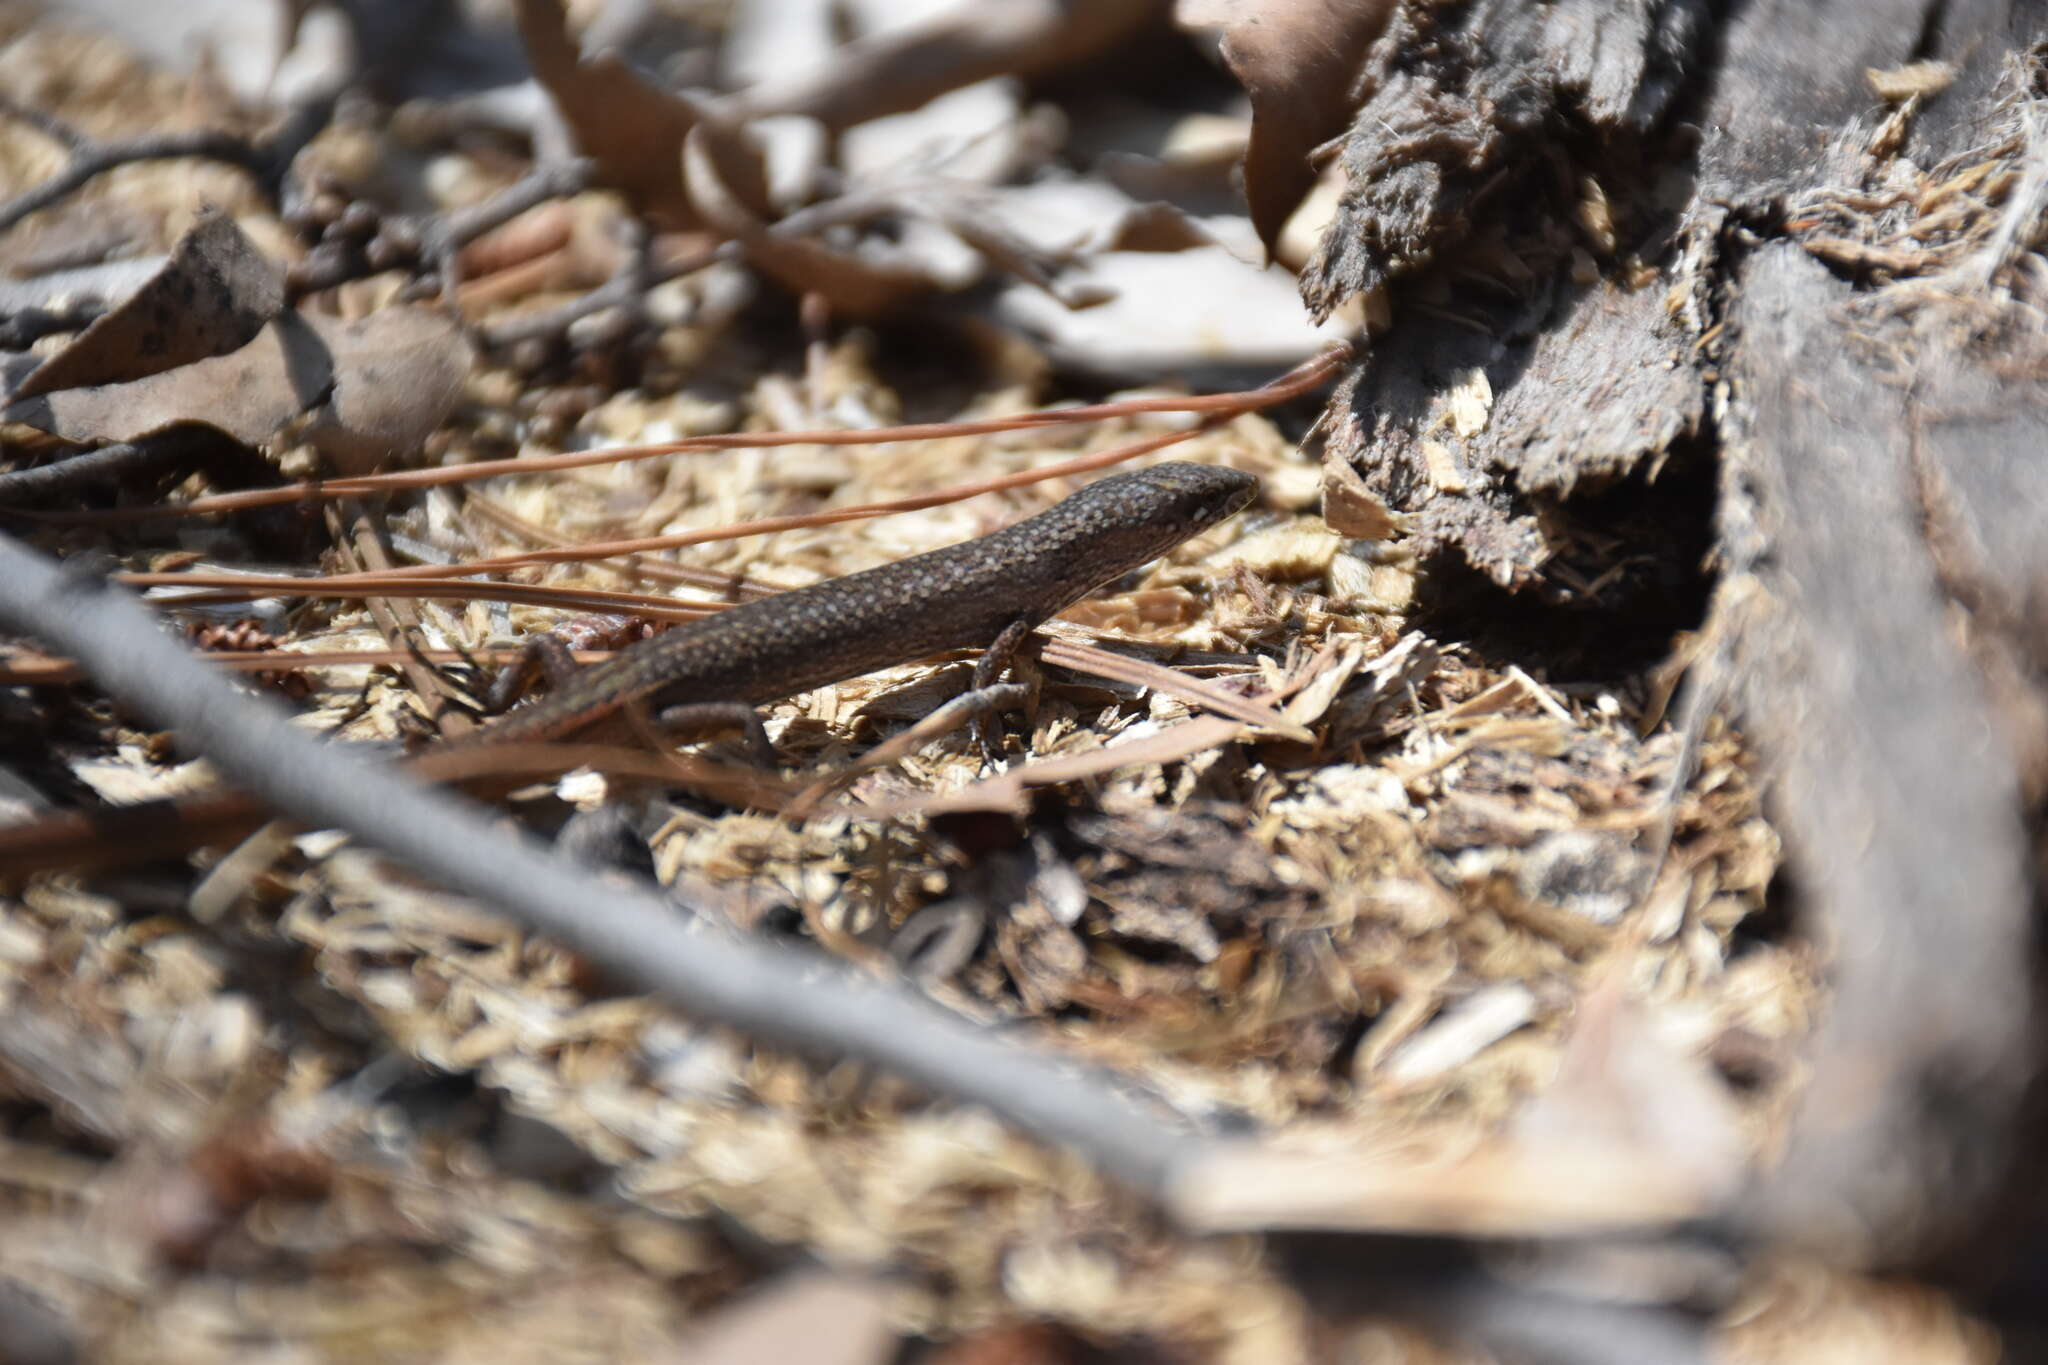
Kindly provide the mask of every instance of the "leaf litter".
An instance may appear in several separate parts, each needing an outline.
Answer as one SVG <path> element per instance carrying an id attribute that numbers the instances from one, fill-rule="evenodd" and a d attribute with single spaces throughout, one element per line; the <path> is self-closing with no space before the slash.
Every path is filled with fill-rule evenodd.
<path id="1" fill-rule="evenodd" d="M 1417 566 L 1383 543 L 1400 525 L 1354 500 L 1340 518 L 1252 513 L 1056 622 L 1021 725 L 1026 761 L 987 777 L 963 737 L 939 738 L 845 784 L 843 801 L 797 822 L 592 777 L 567 778 L 529 807 L 634 809 L 659 878 L 691 889 L 711 928 L 804 938 L 877 966 L 937 907 L 966 930 L 918 979 L 967 1016 L 1041 1030 L 1197 1128 L 1253 1125 L 1345 1165 L 1312 1221 L 1353 1228 L 1538 1230 L 1699 1197 L 1624 1132 L 1607 1158 L 1632 1174 L 1576 1205 L 1552 1191 L 1577 1123 L 1614 1102 L 1591 1081 L 1530 1112 L 1552 1073 L 1620 1077 L 1656 1101 L 1659 1066 L 1716 1086 L 1695 1059 L 1735 1035 L 1772 1060 L 1713 1122 L 1760 1145 L 1812 1007 L 1811 965 L 1783 945 L 1736 945 L 1776 863 L 1738 737 L 1716 731 L 1674 807 L 1672 856 L 1660 870 L 1633 859 L 1632 836 L 1658 820 L 1677 758 L 1670 734 L 1637 732 L 1632 679 L 1559 688 L 1416 624 Z M 1039 1318 L 1063 1359 L 1080 1339 L 1146 1339 L 1222 1360 L 1300 1358 L 1316 1322 L 1285 1273 L 1250 1240 L 1177 1233 L 1078 1159 L 1025 1143 L 985 1116 L 932 1105 L 897 1079 L 778 1055 L 637 1000 L 605 997 L 573 959 L 359 852 L 310 836 L 252 861 L 204 924 L 181 917 L 175 877 L 131 904 L 115 886 L 36 880 L 0 905 L 8 1083 L 102 1144 L 90 1162 L 9 1187 L 41 1237 L 0 1256 L 0 1276 L 51 1304 L 107 1358 L 204 1359 L 253 1330 L 314 1352 L 557 1358 L 562 1350 L 666 1350 L 696 1331 L 709 1359 L 802 1322 L 882 1324 L 847 1359 L 887 1359 L 902 1332 L 971 1343 Z M 1262 279 L 1182 209 L 1097 192 L 1055 241 L 1031 209 L 1059 179 L 1004 176 L 920 220 L 953 228 L 982 264 L 952 280 L 901 254 L 924 166 L 840 217 L 774 199 L 747 96 L 706 103 L 576 45 L 557 5 L 522 0 L 518 26 L 543 88 L 608 187 L 570 200 L 634 269 L 633 207 L 654 221 L 653 246 L 709 236 L 742 250 L 647 292 L 609 332 L 576 324 L 528 354 L 495 353 L 447 311 L 371 274 L 289 300 L 274 291 L 275 224 L 239 208 L 199 220 L 154 279 L 65 342 L 5 417 L 76 445 L 131 441 L 196 423 L 260 451 L 291 477 L 751 431 L 1017 413 L 1045 401 L 1052 362 L 1156 377 L 1193 358 L 1274 367 L 1316 344 L 1298 309 L 1217 282 Z M 567 541 L 666 535 L 907 496 L 1187 428 L 1188 418 L 1142 413 L 1083 430 L 932 438 L 883 448 L 735 450 L 492 480 L 473 504 L 442 488 L 391 506 L 385 534 L 408 555 L 477 558 Z M 913 514 L 692 545 L 674 564 L 752 591 L 797 586 L 980 534 L 1056 499 L 1064 485 L 1002 492 Z M 842 771 L 961 684 L 958 667 L 919 663 L 763 707 L 783 764 L 806 777 Z M 423 603 L 409 641 L 352 604 L 298 610 L 273 667 L 302 652 L 493 646 L 563 621 L 546 606 Z M 410 174 L 407 194 L 485 196 L 517 179 L 500 154 L 420 150 L 379 127 L 331 130 L 308 156 L 357 168 L 341 212 L 375 200 L 377 176 Z M 1256 1229 L 1301 1218 L 1320 1194 L 1269 1152 L 1191 1192 L 1175 1211 L 1196 1227 Z M 411 701 L 398 674 L 369 665 L 309 669 L 308 721 L 360 739 L 401 733 Z M 1286 125 L 1251 79 L 1258 172 L 1247 238 L 1270 242 L 1326 108 Z M 1175 450 L 1313 490 L 1316 468 L 1267 417 L 1242 415 Z M 960 39 L 959 18 L 879 44 L 781 111 L 857 127 L 886 104 L 833 115 L 878 69 Z M 1679 1053 L 1588 1056 L 1572 1012 L 1625 977 L 1630 1008 L 1684 1037 Z M 234 531 L 186 527 L 124 549 L 148 567 L 252 566 Z M 135 322 L 197 256 L 222 305 L 150 343 Z M 1099 278 L 1132 303 L 1126 332 L 1085 336 L 1063 291 Z M 1075 7 L 1040 6 L 1042 26 L 960 78 L 1033 69 Z M 909 317 L 961 354 L 899 362 L 860 319 Z M 467 324 L 563 303 L 560 274 L 465 309 Z M 47 36 L 35 25 L 3 31 L 64 61 L 121 67 L 119 49 Z M 776 1277 L 760 1247 L 795 1247 L 849 1273 L 825 1286 Z M 778 322 L 717 306 L 712 292 L 738 268 Z M 144 203 L 178 202 L 176 165 L 124 169 Z M 980 308 L 974 291 L 1006 275 L 1050 309 Z M 1221 297 L 1216 323 L 1166 317 L 1145 299 Z M 588 584 L 593 567 L 558 563 L 514 572 L 531 586 Z M 1458 1181 L 1390 1152 L 1471 1153 Z M 147 1184 L 169 1193 L 109 1221 L 90 1213 Z M 836 325 L 791 344 L 795 295 Z M 30 1124 L 13 1149 L 57 1158 L 68 1143 Z M 281 1246 L 309 1270 L 257 1294 Z M 475 1087 L 438 1116 L 430 1076 Z M 73 1272 L 91 1248 L 111 1256 L 97 1280 Z M 1151 261 L 1154 283 L 1115 268 L 1120 254 Z M 529 261 L 568 249 L 542 232 Z M 270 995 L 284 961 L 295 999 Z"/>

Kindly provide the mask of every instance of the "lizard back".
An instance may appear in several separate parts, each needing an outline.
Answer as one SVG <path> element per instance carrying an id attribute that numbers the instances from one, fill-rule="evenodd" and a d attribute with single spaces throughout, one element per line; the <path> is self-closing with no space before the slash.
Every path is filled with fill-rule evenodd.
<path id="1" fill-rule="evenodd" d="M 658 707 L 693 702 L 765 702 L 951 649 L 988 644 L 1015 621 L 1037 625 L 1110 579 L 1150 561 L 1243 508 L 1258 490 L 1256 477 L 1228 468 L 1174 462 L 1103 478 L 1031 518 L 980 538 L 734 607 L 636 644 L 606 663 L 589 667 L 534 705 L 515 710 L 476 733 L 468 743 L 539 739 L 570 732 L 631 701 L 645 698 Z"/>

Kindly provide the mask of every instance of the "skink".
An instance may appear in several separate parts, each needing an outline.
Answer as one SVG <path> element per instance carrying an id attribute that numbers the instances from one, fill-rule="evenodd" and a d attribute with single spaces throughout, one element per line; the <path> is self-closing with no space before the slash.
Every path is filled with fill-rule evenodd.
<path id="1" fill-rule="evenodd" d="M 1251 501 L 1260 485 L 1254 476 L 1229 468 L 1174 462 L 1103 478 L 1034 516 L 987 536 L 734 607 L 635 644 L 612 659 L 566 675 L 545 698 L 507 713 L 456 742 L 460 746 L 544 740 L 574 733 L 630 704 L 645 703 L 654 711 L 751 706 L 951 649 L 989 646 L 976 672 L 976 686 L 992 682 L 1029 631 L 1103 583 L 1153 559 L 1230 516 Z"/>
<path id="2" fill-rule="evenodd" d="M 747 603 L 641 642 L 604 663 L 569 674 L 545 698 L 515 709 L 431 754 L 570 735 L 630 705 L 743 708 L 952 648 L 989 645 L 976 670 L 977 686 L 992 681 L 1030 630 L 1111 578 L 1138 567 L 1233 514 L 1254 498 L 1259 481 L 1233 469 L 1169 463 L 1099 480 L 1044 512 L 990 535 L 870 570 Z M 224 792 L 133 808 L 62 814 L 0 830 L 0 874 L 16 876 L 50 867 L 107 866 L 243 835 L 262 822 L 261 808 L 240 792 Z"/>

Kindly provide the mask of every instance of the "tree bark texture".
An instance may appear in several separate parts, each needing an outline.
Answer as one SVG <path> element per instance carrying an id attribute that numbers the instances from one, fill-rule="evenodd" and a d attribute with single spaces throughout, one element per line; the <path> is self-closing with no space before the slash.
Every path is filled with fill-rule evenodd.
<path id="1" fill-rule="evenodd" d="M 2048 263 L 2041 255 L 2048 185 L 2048 0 L 1472 0 L 1405 6 L 1368 74 L 1364 104 L 1342 154 L 1349 181 L 1342 211 L 1303 287 L 1319 312 L 1362 290 L 1385 290 L 1395 319 L 1336 398 L 1331 446 L 1428 555 L 1461 559 L 1505 589 L 1557 588 L 1550 571 L 1574 533 L 1575 495 L 1697 461 L 1719 470 L 1717 593 L 1708 629 L 1729 633 L 1732 673 L 1690 682 L 1727 696 L 1771 773 L 1795 901 L 1830 955 L 1833 995 L 1789 1148 L 1732 1217 L 1748 1232 L 1863 1264 L 1924 1262 L 1994 1209 L 2035 1065 L 2030 914 L 2039 896 L 2039 818 L 2048 752 Z"/>

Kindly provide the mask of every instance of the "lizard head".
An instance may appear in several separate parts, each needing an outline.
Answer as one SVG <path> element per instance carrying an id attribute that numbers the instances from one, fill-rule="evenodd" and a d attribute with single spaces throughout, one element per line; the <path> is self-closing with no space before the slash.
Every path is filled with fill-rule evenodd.
<path id="1" fill-rule="evenodd" d="M 1108 498 L 1113 483 L 1121 517 L 1132 529 L 1143 528 L 1140 535 L 1159 538 L 1159 553 L 1229 518 L 1252 501 L 1261 487 L 1256 476 L 1231 468 L 1183 462 L 1170 462 L 1106 479 L 1093 488 Z"/>
<path id="2" fill-rule="evenodd" d="M 1057 612 L 1108 580 L 1139 567 L 1228 518 L 1251 501 L 1260 487 L 1256 477 L 1233 469 L 1173 461 L 1100 479 L 1047 511 L 987 538 L 985 554 L 1004 565 L 1021 605 L 1045 615 Z"/>

